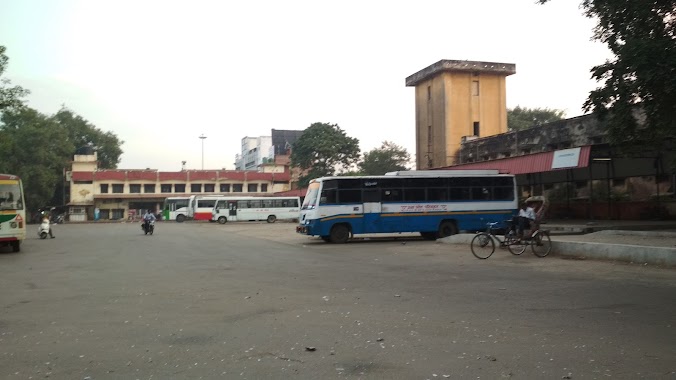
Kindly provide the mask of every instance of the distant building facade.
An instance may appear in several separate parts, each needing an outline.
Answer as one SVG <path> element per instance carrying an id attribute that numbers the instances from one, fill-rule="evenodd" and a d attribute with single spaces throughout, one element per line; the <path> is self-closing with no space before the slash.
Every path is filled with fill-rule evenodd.
<path id="1" fill-rule="evenodd" d="M 676 213 L 676 204 L 673 200 L 676 178 L 669 164 L 676 159 L 673 151 L 659 152 L 650 147 L 637 148 L 638 153 L 623 152 L 608 141 L 605 125 L 594 115 L 585 115 L 492 136 L 464 141 L 458 155 L 458 164 L 443 169 L 496 169 L 516 176 L 522 199 L 532 195 L 545 195 L 553 203 L 548 214 L 555 218 L 624 219 L 646 219 L 665 218 Z M 642 124 L 642 116 L 637 114 L 637 120 Z"/>
<path id="2" fill-rule="evenodd" d="M 272 136 L 260 136 L 258 137 L 243 137 L 241 145 L 241 153 L 237 155 L 235 159 L 235 170 L 258 170 L 258 166 L 267 161 L 273 157 L 272 150 Z"/>
<path id="3" fill-rule="evenodd" d="M 241 153 L 237 154 L 235 158 L 235 170 L 259 170 L 259 166 L 263 164 L 272 163 L 276 162 L 278 156 L 290 156 L 292 146 L 302 134 L 303 130 L 285 130 L 271 129 L 271 136 L 247 137 L 242 138 Z"/>
<path id="4" fill-rule="evenodd" d="M 489 136 L 507 132 L 506 93 L 506 77 L 515 73 L 515 64 L 471 61 L 442 60 L 406 78 L 406 86 L 415 86 L 416 132 L 416 169 L 426 169 L 456 164 L 458 152 L 464 139 Z"/>
<path id="5" fill-rule="evenodd" d="M 165 199 L 169 197 L 196 195 L 269 195 L 290 190 L 290 175 L 288 166 L 269 164 L 261 167 L 259 171 L 207 170 L 186 170 L 175 172 L 166 172 L 154 170 L 139 170 L 135 169 L 123 170 L 98 169 L 96 152 L 89 154 L 76 154 L 71 164 L 71 169 L 67 174 L 70 184 L 69 221 L 83 221 L 93 219 L 95 209 L 99 210 L 100 219 L 125 219 L 147 209 L 160 210 Z"/>

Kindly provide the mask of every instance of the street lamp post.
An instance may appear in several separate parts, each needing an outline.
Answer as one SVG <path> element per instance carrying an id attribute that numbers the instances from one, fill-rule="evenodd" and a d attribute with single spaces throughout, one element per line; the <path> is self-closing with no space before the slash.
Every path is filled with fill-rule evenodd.
<path id="1" fill-rule="evenodd" d="M 205 139 L 208 137 L 203 134 L 202 133 L 199 137 L 202 141 L 202 170 L 204 170 L 204 139 Z"/>

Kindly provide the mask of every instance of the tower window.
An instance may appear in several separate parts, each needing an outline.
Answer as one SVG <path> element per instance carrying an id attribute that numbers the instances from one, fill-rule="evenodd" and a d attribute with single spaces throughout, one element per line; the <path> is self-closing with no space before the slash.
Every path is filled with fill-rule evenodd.
<path id="1" fill-rule="evenodd" d="M 430 100 L 431 100 L 431 86 L 427 86 L 427 99 Z"/>
<path id="2" fill-rule="evenodd" d="M 472 95 L 475 96 L 479 96 L 479 81 L 472 81 Z"/>
<path id="3" fill-rule="evenodd" d="M 473 125 L 473 135 L 479 137 L 480 135 L 480 122 L 474 122 Z"/>

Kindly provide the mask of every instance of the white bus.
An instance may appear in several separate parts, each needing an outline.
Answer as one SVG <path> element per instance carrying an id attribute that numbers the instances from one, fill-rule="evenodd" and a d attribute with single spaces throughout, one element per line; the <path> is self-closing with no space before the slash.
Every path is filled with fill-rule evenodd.
<path id="1" fill-rule="evenodd" d="M 190 205 L 191 197 L 169 197 L 165 199 L 162 215 L 163 220 L 174 220 L 178 222 L 183 222 L 187 219 L 191 217 Z"/>
<path id="2" fill-rule="evenodd" d="M 256 197 L 246 196 L 244 197 L 224 197 L 217 200 L 215 205 L 212 210 L 211 220 L 224 224 L 229 221 L 256 221 L 265 220 L 269 223 L 273 223 L 277 220 L 298 220 L 300 213 L 300 197 Z"/>
<path id="3" fill-rule="evenodd" d="M 20 252 L 21 246 L 26 237 L 26 207 L 24 203 L 24 195 L 22 181 L 18 176 L 7 174 L 0 174 L 0 247 L 5 246 L 10 246 L 14 252 Z"/>
<path id="4" fill-rule="evenodd" d="M 334 243 L 346 243 L 351 236 L 359 234 L 417 232 L 427 239 L 441 238 L 454 234 L 461 230 L 475 231 L 485 229 L 487 222 L 502 222 L 514 216 L 518 208 L 515 176 L 507 174 L 499 174 L 499 170 L 431 170 L 425 171 L 393 172 L 383 176 L 345 177 L 327 177 L 311 180 L 301 211 L 301 219 L 296 232 L 307 235 L 316 236 Z"/>
<path id="5" fill-rule="evenodd" d="M 221 195 L 203 196 L 196 196 L 192 195 L 190 202 L 190 210 L 191 214 L 190 217 L 194 220 L 205 220 L 212 221 L 212 212 L 216 204 L 216 201 L 225 197 L 226 196 Z"/>

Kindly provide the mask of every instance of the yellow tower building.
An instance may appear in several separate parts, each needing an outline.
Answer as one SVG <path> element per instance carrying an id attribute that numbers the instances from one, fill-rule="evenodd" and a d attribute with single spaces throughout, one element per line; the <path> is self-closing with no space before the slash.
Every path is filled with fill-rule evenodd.
<path id="1" fill-rule="evenodd" d="M 417 170 L 449 166 L 457 163 L 457 153 L 463 139 L 489 136 L 507 132 L 506 89 L 506 76 L 516 73 L 515 64 L 471 61 L 442 60 L 406 78 L 406 86 L 415 86 L 416 126 L 416 162 Z"/>

